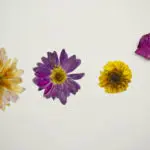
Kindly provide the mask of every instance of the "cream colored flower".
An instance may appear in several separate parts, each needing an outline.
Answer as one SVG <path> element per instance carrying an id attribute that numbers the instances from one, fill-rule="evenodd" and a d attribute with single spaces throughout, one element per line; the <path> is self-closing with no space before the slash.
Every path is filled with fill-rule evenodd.
<path id="1" fill-rule="evenodd" d="M 13 59 L 13 60 L 7 58 L 5 49 L 4 48 L 0 48 L 0 109 L 4 110 L 5 108 L 5 106 L 9 106 L 10 105 L 10 101 L 15 102 L 18 98 L 18 94 L 24 91 L 24 88 L 20 87 L 20 85 L 18 84 L 22 83 L 22 80 L 21 75 L 23 74 L 23 70 L 19 69 L 18 70 L 16 66 L 17 64 L 17 59 Z"/>

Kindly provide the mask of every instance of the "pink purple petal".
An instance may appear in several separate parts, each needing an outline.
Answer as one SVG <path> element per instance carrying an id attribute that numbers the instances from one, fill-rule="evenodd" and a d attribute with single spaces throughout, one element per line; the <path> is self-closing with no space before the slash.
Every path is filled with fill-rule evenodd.
<path id="1" fill-rule="evenodd" d="M 149 59 L 150 59 L 150 34 L 145 34 L 147 35 L 143 35 L 139 42 L 137 50 L 134 52 L 137 54 L 144 57 L 144 58 Z"/>
<path id="2" fill-rule="evenodd" d="M 52 88 L 53 84 L 52 83 L 48 83 L 50 84 L 45 88 L 44 95 L 46 95 Z"/>
<path id="3" fill-rule="evenodd" d="M 47 78 L 38 78 L 36 76 L 33 80 L 34 83 L 40 87 L 43 87 L 49 83 L 49 79 Z"/>

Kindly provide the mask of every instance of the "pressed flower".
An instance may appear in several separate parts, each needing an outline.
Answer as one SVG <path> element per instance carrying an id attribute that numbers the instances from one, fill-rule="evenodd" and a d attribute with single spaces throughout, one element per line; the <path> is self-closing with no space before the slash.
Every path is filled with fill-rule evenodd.
<path id="1" fill-rule="evenodd" d="M 33 80 L 33 81 L 39 88 L 39 90 L 44 90 L 44 97 L 53 99 L 58 98 L 61 102 L 62 104 L 66 104 L 67 100 L 67 97 L 71 95 L 69 94 L 76 94 L 80 88 L 80 85 L 74 80 L 78 80 L 81 79 L 84 75 L 84 73 L 76 73 L 71 74 L 71 72 L 75 70 L 81 63 L 81 60 L 76 58 L 76 56 L 74 55 L 70 57 L 68 57 L 68 55 L 64 49 L 61 52 L 60 57 L 58 57 L 58 55 L 56 51 L 52 52 L 47 52 L 47 57 L 41 57 L 42 63 L 37 63 L 37 67 L 36 67 L 33 69 L 35 73 L 35 77 Z"/>
<path id="2" fill-rule="evenodd" d="M 149 34 L 143 35 L 140 40 L 136 51 L 134 52 L 137 54 L 147 59 L 150 59 L 150 32 Z"/>
<path id="3" fill-rule="evenodd" d="M 100 72 L 99 81 L 99 86 L 104 88 L 105 90 L 105 92 L 110 93 L 117 93 L 122 92 L 126 90 L 127 90 L 128 86 L 128 85 L 131 81 L 132 75 L 132 73 L 129 67 L 124 62 L 120 61 L 112 61 L 108 62 L 104 67 L 104 70 Z"/>
<path id="4" fill-rule="evenodd" d="M 4 48 L 0 48 L 0 109 L 4 110 L 5 108 L 5 106 L 9 106 L 10 104 L 10 102 L 16 102 L 18 98 L 18 94 L 24 91 L 24 88 L 20 87 L 20 85 L 19 85 L 22 81 L 21 75 L 23 74 L 23 70 L 19 69 L 19 71 L 16 66 L 17 64 L 17 59 L 13 59 L 13 60 L 7 58 L 6 53 Z"/>

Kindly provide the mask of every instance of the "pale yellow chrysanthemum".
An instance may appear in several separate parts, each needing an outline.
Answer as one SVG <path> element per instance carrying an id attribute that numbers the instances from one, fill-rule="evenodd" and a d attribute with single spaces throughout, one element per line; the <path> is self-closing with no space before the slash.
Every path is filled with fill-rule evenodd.
<path id="1" fill-rule="evenodd" d="M 18 94 L 24 91 L 24 88 L 20 87 L 20 85 L 19 85 L 22 81 L 21 75 L 23 74 L 23 70 L 17 69 L 16 67 L 17 63 L 17 59 L 13 59 L 13 60 L 7 58 L 6 53 L 4 48 L 0 48 L 0 109 L 4 110 L 5 108 L 5 106 L 9 106 L 10 105 L 10 101 L 15 102 L 18 98 Z"/>
<path id="2" fill-rule="evenodd" d="M 117 93 L 122 92 L 126 90 L 127 90 L 128 86 L 128 85 L 131 81 L 132 75 L 132 73 L 129 67 L 124 62 L 120 61 L 112 61 L 108 62 L 104 67 L 104 70 L 100 72 L 99 81 L 99 86 L 105 88 L 105 91 L 108 93 Z"/>

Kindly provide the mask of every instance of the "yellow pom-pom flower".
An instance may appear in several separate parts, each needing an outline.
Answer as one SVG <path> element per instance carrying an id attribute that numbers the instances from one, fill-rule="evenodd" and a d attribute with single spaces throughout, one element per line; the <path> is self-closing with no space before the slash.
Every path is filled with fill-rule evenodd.
<path id="1" fill-rule="evenodd" d="M 128 65 L 121 61 L 112 61 L 108 62 L 104 67 L 104 70 L 100 72 L 99 81 L 99 86 L 104 88 L 105 90 L 105 92 L 110 93 L 117 93 L 122 92 L 126 90 L 127 90 L 128 86 L 128 85 L 131 81 L 132 75 L 132 73 L 129 67 L 128 66 Z"/>
<path id="2" fill-rule="evenodd" d="M 7 58 L 6 53 L 4 48 L 0 48 L 0 109 L 4 110 L 5 108 L 5 106 L 9 106 L 10 104 L 10 102 L 16 102 L 16 101 L 18 98 L 18 94 L 24 91 L 24 88 L 20 87 L 20 85 L 19 85 L 22 81 L 21 75 L 23 74 L 23 70 L 19 69 L 19 71 L 16 67 L 17 63 L 17 59 L 13 59 L 13 60 Z"/>

